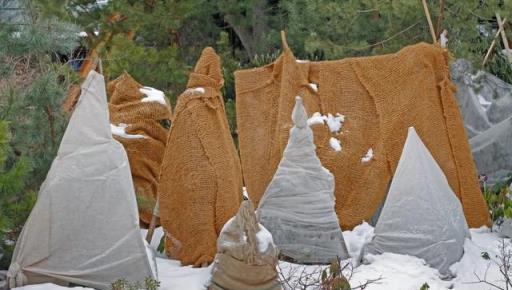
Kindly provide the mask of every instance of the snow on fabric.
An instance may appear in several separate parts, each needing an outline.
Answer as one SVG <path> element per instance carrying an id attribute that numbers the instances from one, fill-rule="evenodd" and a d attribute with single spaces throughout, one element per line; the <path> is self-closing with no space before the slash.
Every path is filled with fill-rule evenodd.
<path id="1" fill-rule="evenodd" d="M 329 139 L 329 143 L 331 147 L 334 151 L 339 152 L 342 150 L 342 147 L 340 142 L 341 141 L 334 137 L 332 137 Z"/>
<path id="2" fill-rule="evenodd" d="M 143 241 L 139 234 L 137 208 L 130 170 L 125 150 L 111 135 L 104 81 L 103 77 L 92 70 L 82 86 L 82 94 L 74 111 L 62 140 L 58 153 L 42 186 L 36 203 L 25 225 L 16 245 L 8 275 L 8 279 L 10 287 L 47 282 L 72 283 L 100 289 L 110 289 L 110 284 L 121 277 L 133 282 L 143 281 L 145 277 L 156 277 L 152 271 Z"/>
<path id="3" fill-rule="evenodd" d="M 150 87 L 143 87 L 138 90 L 145 95 L 147 96 L 143 98 L 142 97 L 141 102 L 157 102 L 163 105 L 167 105 L 165 100 L 165 96 L 163 92 L 154 88 Z"/>
<path id="4" fill-rule="evenodd" d="M 146 138 L 146 136 L 139 134 L 130 134 L 126 133 L 126 129 L 129 125 L 123 123 L 119 123 L 117 126 L 113 124 L 110 124 L 111 128 L 111 133 L 114 135 L 124 138 L 131 139 L 135 139 Z"/>
<path id="5" fill-rule="evenodd" d="M 281 287 L 277 279 L 277 273 L 276 266 L 278 262 L 278 251 L 272 240 L 270 233 L 262 226 L 258 224 L 252 203 L 250 200 L 243 201 L 237 214 L 225 224 L 219 236 L 217 243 L 217 252 L 212 269 L 212 276 L 210 282 L 209 289 L 247 289 L 245 290 L 258 289 L 279 290 Z"/>
<path id="6" fill-rule="evenodd" d="M 424 260 L 433 267 L 438 269 L 441 274 L 447 276 L 451 275 L 449 267 L 454 263 L 460 260 L 463 254 L 464 239 L 469 236 L 468 228 L 460 202 L 450 187 L 444 174 L 412 126 L 408 131 L 407 138 L 381 214 L 375 228 L 375 235 L 372 241 L 365 249 L 365 253 L 376 254 L 388 252 L 415 256 Z"/>
<path id="7" fill-rule="evenodd" d="M 292 113 L 292 118 L 294 125 L 290 132 L 290 136 L 281 161 L 275 174 L 260 202 L 257 214 L 260 221 L 271 233 L 282 254 L 300 263 L 328 263 L 337 256 L 347 258 L 348 254 L 336 214 L 334 210 L 334 176 L 324 168 L 316 154 L 312 130 L 307 124 L 307 115 L 300 97 L 296 97 L 296 103 Z"/>
<path id="8" fill-rule="evenodd" d="M 361 162 L 364 163 L 369 162 L 373 157 L 373 149 L 371 148 L 367 151 L 366 155 L 362 157 Z"/>

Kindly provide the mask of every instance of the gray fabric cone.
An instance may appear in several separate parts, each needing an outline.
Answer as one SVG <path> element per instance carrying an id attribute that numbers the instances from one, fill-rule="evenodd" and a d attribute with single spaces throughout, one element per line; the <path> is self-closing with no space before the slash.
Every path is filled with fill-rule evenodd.
<path id="1" fill-rule="evenodd" d="M 298 96 L 292 114 L 294 125 L 290 132 L 288 143 L 284 151 L 282 159 L 274 176 L 260 202 L 257 214 L 259 221 L 272 233 L 273 238 L 281 253 L 299 263 L 328 263 L 337 257 L 345 258 L 349 256 L 334 208 L 335 204 L 334 189 L 334 177 L 328 170 L 324 168 L 316 154 L 312 131 L 307 124 L 307 115 L 301 100 Z"/>
<path id="2" fill-rule="evenodd" d="M 239 289 L 250 290 L 278 290 L 282 289 L 281 285 L 278 280 L 278 275 L 276 267 L 278 262 L 278 248 L 274 245 L 271 234 L 262 226 L 258 223 L 251 200 L 243 201 L 237 214 L 226 223 L 221 232 L 217 241 L 217 252 L 212 269 L 210 284 L 208 289 L 223 290 Z"/>
<path id="3" fill-rule="evenodd" d="M 484 174 L 488 176 L 488 181 L 490 184 L 500 181 L 509 176 L 512 171 L 512 116 L 469 140 L 475 162 L 480 174 Z"/>
<path id="4" fill-rule="evenodd" d="M 8 281 L 11 288 L 30 284 L 51 282 L 64 285 L 71 283 L 102 289 L 110 289 L 110 284 L 121 277 L 132 282 L 143 281 L 145 277 L 156 277 L 156 264 L 146 254 L 147 249 L 140 234 L 138 223 L 138 214 L 130 170 L 126 154 L 121 144 L 111 137 L 104 80 L 103 76 L 92 70 L 82 86 L 82 93 L 63 137 L 58 153 L 40 190 L 37 201 L 27 221 L 17 242 L 11 265 L 8 272 Z"/>
<path id="5" fill-rule="evenodd" d="M 463 254 L 463 246 L 465 238 L 469 238 L 469 232 L 461 204 L 453 191 L 450 187 L 444 174 L 412 126 L 409 130 L 407 138 L 381 214 L 375 228 L 375 235 L 371 243 L 365 247 L 363 254 L 378 254 L 386 252 L 415 256 L 424 260 L 432 267 L 437 268 L 443 276 L 451 276 L 449 268 L 454 262 L 459 261 Z"/>

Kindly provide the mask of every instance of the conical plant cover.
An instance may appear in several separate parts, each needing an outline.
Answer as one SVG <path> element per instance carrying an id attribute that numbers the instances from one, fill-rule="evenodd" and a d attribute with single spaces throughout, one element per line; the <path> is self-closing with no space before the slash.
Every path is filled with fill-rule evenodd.
<path id="1" fill-rule="evenodd" d="M 104 81 L 103 76 L 91 70 L 82 87 L 82 93 L 63 137 L 58 153 L 40 190 L 37 201 L 27 221 L 17 242 L 8 274 L 8 281 L 11 288 L 30 284 L 51 282 L 61 284 L 72 283 L 100 289 L 110 289 L 110 284 L 121 277 L 131 282 L 142 281 L 147 277 L 155 277 L 155 266 L 146 253 L 146 248 L 139 231 L 137 208 L 130 170 L 125 150 L 111 135 Z"/>
<path id="2" fill-rule="evenodd" d="M 160 181 L 158 189 L 161 224 L 167 233 L 165 246 L 167 255 L 179 259 L 183 265 L 203 266 L 213 261 L 216 251 L 216 240 L 225 222 L 235 215 L 241 202 L 242 180 L 239 158 L 228 125 L 221 89 L 223 85 L 220 58 L 213 49 L 208 47 L 203 50 L 194 70 L 190 75 L 186 91 L 179 96 L 169 138 L 167 144 L 173 144 L 167 146 L 162 165 Z"/>
<path id="3" fill-rule="evenodd" d="M 334 176 L 324 168 L 316 154 L 312 131 L 307 124 L 307 115 L 300 97 L 296 97 L 296 103 L 292 113 L 292 118 L 294 126 L 291 130 L 289 140 L 284 152 L 283 157 L 274 176 L 262 198 L 257 213 L 259 220 L 272 234 L 275 242 L 283 255 L 299 263 L 329 263 L 337 257 L 348 258 L 348 253 L 334 208 L 335 203 L 334 190 Z"/>
<path id="4" fill-rule="evenodd" d="M 116 79 L 108 83 L 107 90 L 110 96 L 109 109 L 111 123 L 116 126 L 122 123 L 127 125 L 125 130 L 127 134 L 142 136 L 142 138 L 128 138 L 114 134 L 114 138 L 122 144 L 127 152 L 136 194 L 138 198 L 139 214 L 142 224 L 150 224 L 153 208 L 156 202 L 158 181 L 162 161 L 169 133 L 170 120 L 172 116 L 170 106 L 167 102 L 149 101 L 147 97 L 140 89 L 146 89 L 125 72 Z"/>
<path id="5" fill-rule="evenodd" d="M 480 174 L 485 174 L 488 178 L 488 183 L 493 183 L 501 181 L 505 178 L 509 177 L 512 172 L 512 116 L 507 119 L 493 126 L 487 130 L 469 140 L 474 158 L 476 164 Z"/>
<path id="6" fill-rule="evenodd" d="M 229 289 L 260 290 L 277 290 L 282 289 L 278 280 L 278 274 L 276 268 L 278 261 L 278 250 L 274 244 L 271 235 L 262 225 L 258 224 L 253 205 L 250 200 L 243 201 L 237 214 L 225 224 L 219 236 L 217 243 L 217 253 L 215 257 L 209 289 L 216 289 L 220 290 Z"/>
<path id="7" fill-rule="evenodd" d="M 384 205 L 379 219 L 375 228 L 375 235 L 372 241 L 365 249 L 365 253 L 378 254 L 386 252 L 415 256 L 424 260 L 432 267 L 437 268 L 442 275 L 446 276 L 450 275 L 449 267 L 454 263 L 460 260 L 463 254 L 463 246 L 465 239 L 470 237 L 468 228 L 461 204 L 450 186 L 443 172 L 419 137 L 414 128 L 410 127 L 404 147 Z"/>

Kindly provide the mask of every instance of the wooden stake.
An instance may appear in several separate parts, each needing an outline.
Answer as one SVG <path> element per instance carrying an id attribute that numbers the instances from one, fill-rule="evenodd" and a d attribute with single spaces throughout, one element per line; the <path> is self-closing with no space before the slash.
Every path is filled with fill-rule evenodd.
<path id="1" fill-rule="evenodd" d="M 507 39 L 506 34 L 504 30 L 504 26 L 505 22 L 502 22 L 499 13 L 496 13 L 496 16 L 499 27 L 499 31 L 501 32 L 501 35 L 503 43 L 505 50 L 505 54 L 508 58 L 509 62 L 512 62 L 512 53 L 510 49 L 509 44 Z"/>
<path id="2" fill-rule="evenodd" d="M 437 44 L 437 39 L 436 35 L 432 22 L 428 7 L 426 1 L 427 0 L 422 0 L 423 5 L 425 13 L 429 27 L 433 41 L 434 44 Z"/>
<path id="3" fill-rule="evenodd" d="M 157 199 L 155 206 L 153 210 L 152 218 L 149 225 L 148 231 L 146 237 L 146 241 L 149 243 L 147 244 L 151 244 L 151 243 L 155 228 L 156 228 L 157 219 L 159 218 L 159 199 Z"/>
<path id="4" fill-rule="evenodd" d="M 436 28 L 436 32 L 439 33 L 442 31 L 443 24 L 444 18 L 444 10 L 445 2 L 444 0 L 440 0 L 440 8 L 439 15 Z M 442 35 L 442 32 L 441 33 Z"/>
<path id="5" fill-rule="evenodd" d="M 482 67 L 484 67 L 488 60 L 492 51 L 494 48 L 496 44 L 497 39 L 500 34 L 503 27 L 504 26 L 499 24 L 501 23 L 498 23 L 498 30 L 494 37 L 488 50 L 487 51 L 487 52 L 482 63 Z M 504 18 L 502 24 L 504 24 L 506 20 L 506 18 Z"/>

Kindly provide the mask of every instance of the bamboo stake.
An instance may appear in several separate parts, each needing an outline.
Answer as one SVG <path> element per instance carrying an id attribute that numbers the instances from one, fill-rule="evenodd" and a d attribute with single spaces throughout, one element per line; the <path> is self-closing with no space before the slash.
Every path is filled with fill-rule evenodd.
<path id="1" fill-rule="evenodd" d="M 436 32 L 439 33 L 441 30 L 443 25 L 444 17 L 444 12 L 445 2 L 444 0 L 440 0 L 440 8 L 439 15 L 436 28 Z"/>
<path id="2" fill-rule="evenodd" d="M 495 35 L 487 52 L 482 63 L 482 67 L 484 67 L 488 60 L 490 55 L 496 44 L 497 39 L 500 34 L 503 27 L 504 26 L 499 24 L 501 23 L 498 23 L 498 30 Z M 504 24 L 506 20 L 506 18 L 504 18 L 502 22 L 502 24 Z"/>
<path id="3" fill-rule="evenodd" d="M 156 227 L 157 220 L 159 216 L 159 199 L 157 199 L 155 206 L 153 210 L 152 218 L 149 225 L 148 231 L 146 236 L 146 240 L 148 243 L 149 244 L 151 243 L 154 232 L 154 231 Z"/>
<path id="4" fill-rule="evenodd" d="M 509 44 L 507 39 L 506 34 L 504 30 L 504 26 L 505 22 L 502 22 L 499 13 L 496 13 L 496 16 L 501 34 L 502 39 L 505 50 L 505 54 L 508 58 L 509 62 L 512 62 L 512 53 L 510 50 Z"/>
<path id="5" fill-rule="evenodd" d="M 431 18 L 428 7 L 426 1 L 427 0 L 422 0 L 424 10 L 427 20 L 431 34 L 433 41 L 434 44 L 437 44 L 437 39 L 436 35 Z"/>

